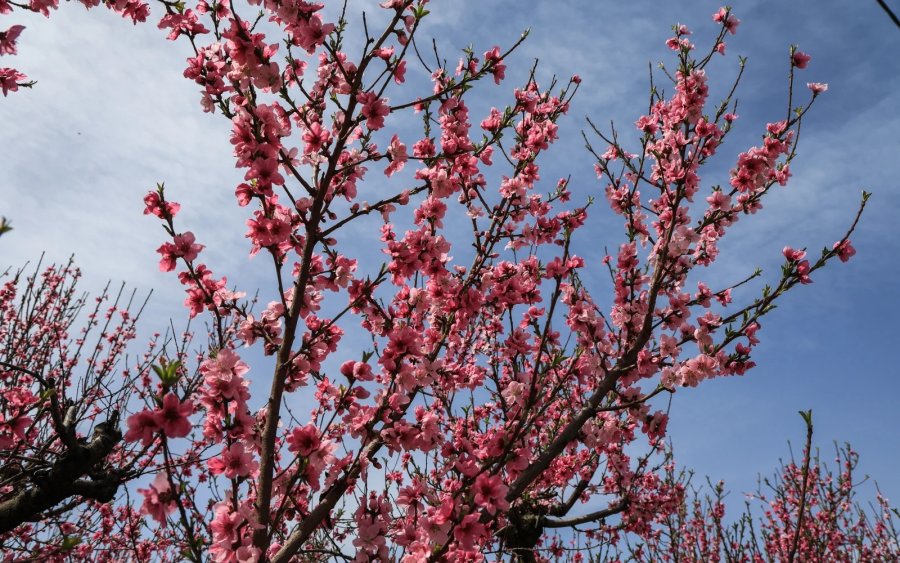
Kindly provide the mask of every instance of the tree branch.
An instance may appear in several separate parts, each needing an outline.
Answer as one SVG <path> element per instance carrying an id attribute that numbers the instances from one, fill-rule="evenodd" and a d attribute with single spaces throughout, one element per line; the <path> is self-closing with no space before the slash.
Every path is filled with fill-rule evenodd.
<path id="1" fill-rule="evenodd" d="M 876 0 L 879 5 L 886 12 L 889 17 L 898 28 L 900 28 L 900 19 L 890 8 L 883 0 Z"/>
<path id="2" fill-rule="evenodd" d="M 122 481 L 112 472 L 105 472 L 102 477 L 89 480 L 80 479 L 107 457 L 123 437 L 116 424 L 118 416 L 114 415 L 109 421 L 96 426 L 91 441 L 84 445 L 68 451 L 56 461 L 48 471 L 30 475 L 34 486 L 23 490 L 11 498 L 0 503 L 0 533 L 9 532 L 25 522 L 34 521 L 41 513 L 68 498 L 77 495 L 102 502 L 108 502 L 112 500 Z"/>
<path id="3" fill-rule="evenodd" d="M 541 525 L 545 528 L 554 528 L 573 527 L 579 525 L 597 521 L 622 512 L 628 508 L 628 501 L 624 500 L 605 509 L 585 515 L 568 518 L 552 518 L 544 517 Z"/>

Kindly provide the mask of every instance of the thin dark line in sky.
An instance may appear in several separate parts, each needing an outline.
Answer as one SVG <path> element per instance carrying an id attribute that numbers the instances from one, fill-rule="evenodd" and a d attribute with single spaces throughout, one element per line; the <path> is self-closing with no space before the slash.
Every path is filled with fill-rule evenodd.
<path id="1" fill-rule="evenodd" d="M 883 9 L 888 15 L 894 23 L 896 25 L 900 28 L 900 19 L 890 8 L 883 0 L 876 0 L 877 2 Z"/>

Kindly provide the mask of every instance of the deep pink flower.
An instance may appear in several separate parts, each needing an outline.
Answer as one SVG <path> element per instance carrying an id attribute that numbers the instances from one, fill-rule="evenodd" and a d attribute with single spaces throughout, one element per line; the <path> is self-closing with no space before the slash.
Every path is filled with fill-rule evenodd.
<path id="1" fill-rule="evenodd" d="M 324 128 L 317 122 L 313 122 L 302 136 L 305 143 L 304 154 L 310 154 L 318 152 L 330 142 L 331 136 L 330 132 Z"/>
<path id="2" fill-rule="evenodd" d="M 232 479 L 238 476 L 245 477 L 249 476 L 257 471 L 259 463 L 255 461 L 252 452 L 247 451 L 243 443 L 239 442 L 235 442 L 230 447 L 223 449 L 220 456 L 211 458 L 208 462 L 208 466 L 213 474 L 224 474 L 226 478 Z"/>
<path id="3" fill-rule="evenodd" d="M 50 9 L 56 10 L 58 7 L 58 0 L 30 0 L 28 6 L 32 11 L 41 13 L 44 17 L 49 17 Z"/>
<path id="4" fill-rule="evenodd" d="M 195 237 L 193 233 L 189 231 L 174 237 L 174 251 L 176 256 L 184 258 L 187 262 L 191 262 L 196 259 L 199 253 L 204 247 L 203 245 L 195 244 Z"/>
<path id="5" fill-rule="evenodd" d="M 495 84 L 499 84 L 505 77 L 506 66 L 503 62 L 498 46 L 494 46 L 492 49 L 484 53 L 485 65 L 491 65 L 491 69 L 490 71 L 494 78 Z"/>
<path id="6" fill-rule="evenodd" d="M 501 476 L 482 473 L 478 477 L 475 482 L 473 489 L 475 493 L 474 500 L 478 506 L 485 509 L 491 514 L 495 514 L 497 510 L 505 510 L 510 506 L 505 498 L 508 488 L 503 482 Z"/>
<path id="7" fill-rule="evenodd" d="M 176 266 L 176 259 L 180 257 L 189 262 L 193 262 L 205 245 L 195 244 L 195 236 L 189 231 L 175 236 L 172 243 L 165 243 L 156 250 L 161 256 L 159 267 L 160 271 L 166 272 L 174 270 Z"/>
<path id="8" fill-rule="evenodd" d="M 18 89 L 19 83 L 26 80 L 27 76 L 13 68 L 0 68 L 0 89 L 5 97 L 10 92 L 16 92 Z"/>
<path id="9" fill-rule="evenodd" d="M 191 429 L 191 424 L 188 418 L 193 412 L 193 404 L 191 400 L 181 402 L 175 394 L 170 392 L 166 394 L 163 399 L 162 406 L 154 411 L 153 415 L 157 425 L 164 432 L 167 437 L 174 438 L 187 436 Z"/>
<path id="10" fill-rule="evenodd" d="M 177 214 L 181 207 L 179 203 L 166 201 L 164 205 L 158 191 L 151 191 L 145 196 L 143 200 L 145 204 L 144 214 L 151 214 L 162 219 L 172 218 Z"/>
<path id="11" fill-rule="evenodd" d="M 16 42 L 18 37 L 25 28 L 23 25 L 13 25 L 5 31 L 0 33 L 0 55 L 14 55 L 17 53 Z"/>
<path id="12" fill-rule="evenodd" d="M 322 443 L 319 430 L 315 425 L 309 424 L 303 427 L 294 428 L 287 438 L 288 447 L 289 451 L 308 457 L 313 453 L 319 449 Z"/>
<path id="13" fill-rule="evenodd" d="M 132 442 L 140 439 L 143 447 L 149 446 L 153 439 L 155 434 L 160 428 L 152 411 L 145 409 L 128 417 L 127 424 L 129 428 L 124 437 L 126 442 Z"/>
<path id="14" fill-rule="evenodd" d="M 803 52 L 796 50 L 792 56 L 792 65 L 800 69 L 805 69 L 811 59 L 811 56 Z"/>
<path id="15" fill-rule="evenodd" d="M 789 246 L 785 246 L 783 250 L 783 254 L 787 260 L 792 261 L 797 261 L 801 260 L 805 258 L 806 254 L 805 250 L 796 250 Z"/>
<path id="16" fill-rule="evenodd" d="M 797 266 L 797 277 L 801 284 L 808 284 L 812 283 L 811 277 L 810 279 L 809 275 L 810 269 L 810 265 L 808 260 L 802 260 Z"/>
<path id="17" fill-rule="evenodd" d="M 856 250 L 851 244 L 849 239 L 837 242 L 834 244 L 833 249 L 837 252 L 839 259 L 843 262 L 847 262 L 850 258 L 856 254 Z"/>
<path id="18" fill-rule="evenodd" d="M 294 35 L 297 42 L 307 53 L 313 54 L 316 48 L 324 43 L 327 36 L 334 31 L 336 25 L 329 23 L 325 25 L 319 15 L 315 14 L 306 19 L 300 18 L 296 18 L 296 24 L 294 27 Z"/>
<path id="19" fill-rule="evenodd" d="M 385 99 L 380 98 L 373 92 L 365 92 L 357 95 L 356 99 L 362 106 L 361 113 L 366 119 L 366 126 L 372 131 L 380 129 L 384 126 L 384 118 L 390 113 L 390 109 Z"/>

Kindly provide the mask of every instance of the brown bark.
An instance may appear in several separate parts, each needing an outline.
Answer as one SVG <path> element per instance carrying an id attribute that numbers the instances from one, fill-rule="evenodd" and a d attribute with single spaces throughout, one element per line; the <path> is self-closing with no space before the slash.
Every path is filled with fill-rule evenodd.
<path id="1" fill-rule="evenodd" d="M 76 495 L 103 503 L 112 501 L 122 482 L 120 476 L 113 470 L 95 471 L 122 439 L 122 435 L 113 421 L 97 425 L 90 440 L 69 449 L 46 471 L 29 475 L 30 484 L 10 498 L 0 502 L 0 533 L 6 533 L 27 522 L 39 520 L 42 513 L 67 499 Z"/>

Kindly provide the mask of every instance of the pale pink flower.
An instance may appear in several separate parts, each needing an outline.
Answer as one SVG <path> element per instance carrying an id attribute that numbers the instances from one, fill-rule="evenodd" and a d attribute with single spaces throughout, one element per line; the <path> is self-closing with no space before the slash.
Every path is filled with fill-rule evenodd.
<path id="1" fill-rule="evenodd" d="M 399 140 L 398 135 L 394 134 L 392 137 L 387 153 L 390 163 L 384 171 L 385 175 L 389 177 L 403 169 L 408 159 L 407 146 Z"/>
<path id="2" fill-rule="evenodd" d="M 170 484 L 165 473 L 163 472 L 157 474 L 154 480 L 147 489 L 137 489 L 138 492 L 144 494 L 144 501 L 141 508 L 141 512 L 149 515 L 163 526 L 166 524 L 166 516 L 175 509 L 175 504 L 172 497 Z"/>
<path id="3" fill-rule="evenodd" d="M 723 7 L 711 17 L 716 22 L 723 23 L 727 31 L 734 35 L 740 22 L 740 20 L 731 14 L 727 8 Z"/>
<path id="4" fill-rule="evenodd" d="M 817 95 L 826 92 L 828 89 L 828 83 L 811 82 L 807 83 L 807 87 L 812 91 L 814 95 Z"/>

